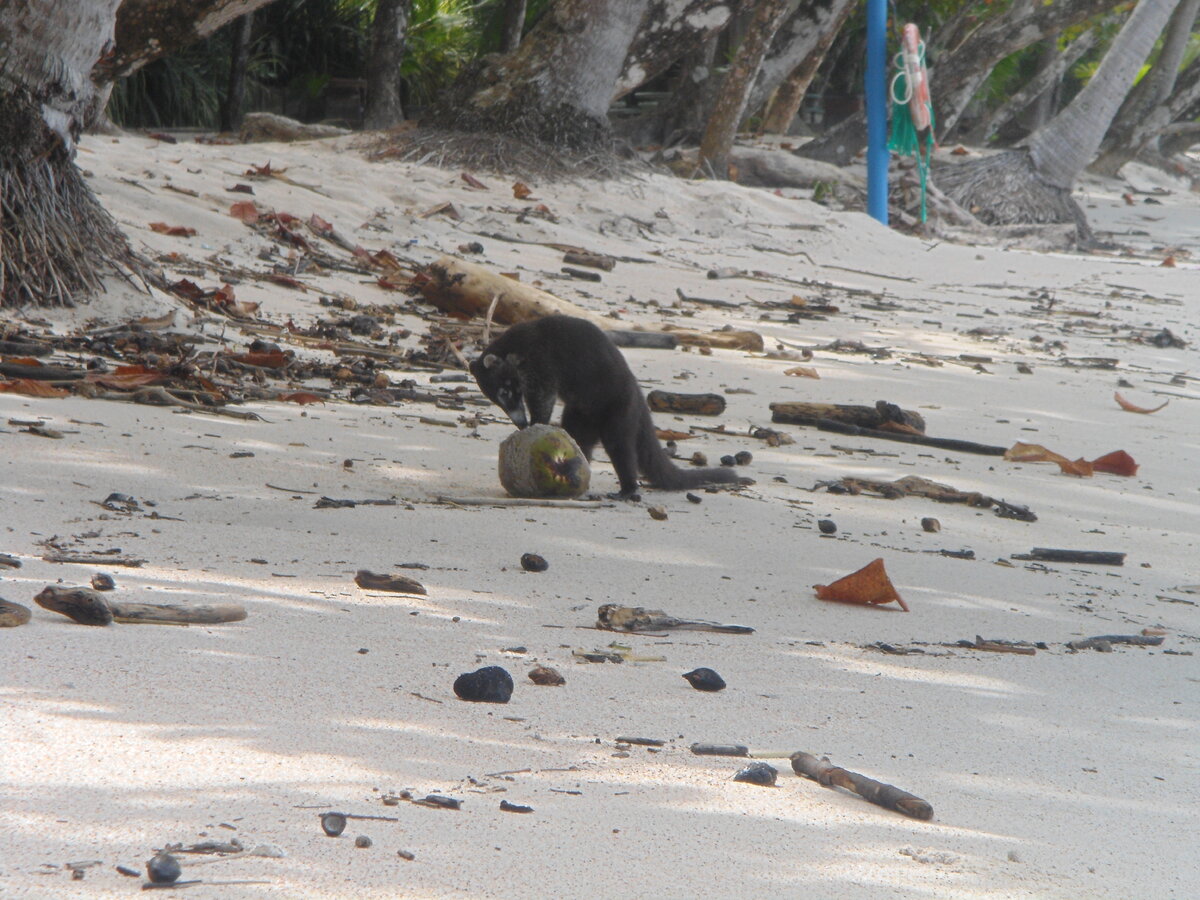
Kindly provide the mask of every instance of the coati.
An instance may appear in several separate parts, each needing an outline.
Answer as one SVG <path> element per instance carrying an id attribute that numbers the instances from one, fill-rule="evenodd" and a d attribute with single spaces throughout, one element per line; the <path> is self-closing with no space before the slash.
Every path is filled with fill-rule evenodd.
<path id="1" fill-rule="evenodd" d="M 470 371 L 485 395 L 504 410 L 519 429 L 532 424 L 549 424 L 557 397 L 565 403 L 561 423 L 590 461 L 596 442 L 602 443 L 616 471 L 620 485 L 619 498 L 634 499 L 637 495 L 639 470 L 653 487 L 668 490 L 682 490 L 710 483 L 736 483 L 743 481 L 729 468 L 682 470 L 674 465 L 659 442 L 641 388 L 620 351 L 600 328 L 583 318 L 555 315 L 513 325 L 470 363 Z"/>

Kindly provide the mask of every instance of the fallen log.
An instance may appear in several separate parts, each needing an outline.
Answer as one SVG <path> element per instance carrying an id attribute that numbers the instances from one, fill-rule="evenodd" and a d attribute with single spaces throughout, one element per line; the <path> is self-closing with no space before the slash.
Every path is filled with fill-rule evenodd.
<path id="1" fill-rule="evenodd" d="M 798 752 L 791 756 L 792 768 L 797 775 L 809 778 L 827 787 L 840 787 L 857 794 L 867 801 L 916 819 L 929 820 L 933 818 L 933 808 L 928 802 L 889 784 L 882 783 L 861 774 L 832 765 L 827 758 L 819 759 L 810 753 Z"/>
<path id="2" fill-rule="evenodd" d="M 716 349 L 740 350 L 751 352 L 763 352 L 765 347 L 764 338 L 754 331 L 724 330 L 706 332 L 693 329 L 686 329 L 667 324 L 662 330 L 675 336 L 679 343 Z"/>
<path id="3" fill-rule="evenodd" d="M 1127 553 L 1121 552 L 1068 550 L 1049 548 L 1034 548 L 1029 554 L 1013 554 L 1012 559 L 1051 562 L 1074 563 L 1123 566 Z"/>
<path id="4" fill-rule="evenodd" d="M 584 318 L 607 330 L 612 322 L 543 290 L 520 282 L 480 265 L 445 256 L 429 265 L 415 282 L 424 299 L 449 314 L 465 318 L 484 317 L 495 299 L 494 321 L 504 324 L 512 324 L 555 314 L 561 314 Z"/>
<path id="5" fill-rule="evenodd" d="M 829 419 L 820 419 L 816 424 L 819 430 L 843 434 L 876 438 L 934 447 L 946 450 L 975 453 L 981 455 L 1004 456 L 1006 448 L 993 445 L 986 445 L 966 440 L 930 437 L 922 434 L 903 433 L 872 428 L 865 428 Z"/>
<path id="6" fill-rule="evenodd" d="M 923 434 L 925 430 L 925 421 L 919 413 L 901 408 L 885 401 L 878 401 L 874 406 L 799 402 L 777 402 L 769 404 L 773 422 L 786 424 L 817 425 L 823 421 L 842 423 L 860 428 L 878 429 L 887 424 L 908 426 L 908 433 L 917 432 Z"/>
<path id="7" fill-rule="evenodd" d="M 710 416 L 718 416 L 724 412 L 726 405 L 724 397 L 714 393 L 690 394 L 654 390 L 649 392 L 646 399 L 651 410 L 655 412 L 687 413 Z"/>
<path id="8" fill-rule="evenodd" d="M 112 600 L 89 588 L 50 585 L 43 589 L 34 599 L 39 606 L 66 616 L 81 624 L 103 626 L 114 622 L 132 624 L 220 624 L 244 620 L 247 614 L 245 608 L 238 604 L 216 604 L 192 606 L 177 604 L 149 604 Z"/>

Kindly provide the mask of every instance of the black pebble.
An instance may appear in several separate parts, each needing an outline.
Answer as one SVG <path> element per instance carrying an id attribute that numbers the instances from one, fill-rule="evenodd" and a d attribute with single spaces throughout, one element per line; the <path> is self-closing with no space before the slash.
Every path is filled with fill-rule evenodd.
<path id="1" fill-rule="evenodd" d="M 500 803 L 500 810 L 515 813 L 532 813 L 534 809 L 530 806 L 512 803 L 506 800 L 502 800 Z"/>
<path id="2" fill-rule="evenodd" d="M 536 572 L 542 572 L 548 570 L 548 563 L 541 555 L 530 553 L 524 553 L 520 559 L 520 564 L 525 571 Z"/>
<path id="3" fill-rule="evenodd" d="M 748 465 L 753 459 L 751 451 L 740 451 L 733 457 L 737 465 Z"/>
<path id="4" fill-rule="evenodd" d="M 156 884 L 168 884 L 176 882 L 182 873 L 181 865 L 175 857 L 165 852 L 160 852 L 146 862 L 146 866 L 149 880 Z"/>
<path id="5" fill-rule="evenodd" d="M 820 519 L 817 524 L 819 531 L 823 534 L 834 534 L 837 530 L 837 525 L 833 520 L 827 519 Z"/>
<path id="6" fill-rule="evenodd" d="M 726 687 L 726 683 L 719 674 L 710 668 L 702 667 L 686 673 L 682 676 L 697 690 L 709 692 L 714 692 L 722 690 Z"/>
<path id="7" fill-rule="evenodd" d="M 755 762 L 739 770 L 733 777 L 733 781 L 748 783 L 763 786 L 775 786 L 778 774 L 777 770 L 769 764 L 764 762 Z"/>
<path id="8" fill-rule="evenodd" d="M 731 455 L 725 455 L 720 458 L 720 462 L 721 466 L 727 467 L 731 467 L 735 465 L 735 457 Z"/>
<path id="9" fill-rule="evenodd" d="M 685 494 L 685 496 L 688 501 L 694 504 L 699 504 L 702 502 L 702 498 L 695 494 L 690 492 Z"/>
<path id="10" fill-rule="evenodd" d="M 321 814 L 320 819 L 322 828 L 327 836 L 334 837 L 340 836 L 343 832 L 346 826 L 347 822 L 345 815 L 337 812 L 328 812 Z"/>
<path id="11" fill-rule="evenodd" d="M 462 674 L 454 681 L 453 690 L 460 699 L 476 702 L 507 703 L 512 695 L 514 684 L 512 677 L 505 669 L 499 666 L 487 666 L 472 672 Z"/>

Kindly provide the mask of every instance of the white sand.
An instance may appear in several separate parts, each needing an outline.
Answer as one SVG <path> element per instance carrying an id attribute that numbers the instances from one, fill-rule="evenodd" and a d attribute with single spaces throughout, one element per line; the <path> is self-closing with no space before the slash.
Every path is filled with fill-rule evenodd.
<path id="1" fill-rule="evenodd" d="M 1116 258 L 955 246 L 896 235 L 867 219 L 762 191 L 652 177 L 616 184 L 534 184 L 560 222 L 516 222 L 508 179 L 476 173 L 491 189 L 472 191 L 454 171 L 364 161 L 353 140 L 285 146 L 211 146 L 90 138 L 80 159 L 104 201 L 140 247 L 184 256 L 175 273 L 212 287 L 223 280 L 206 259 L 263 271 L 266 240 L 226 214 L 247 166 L 266 163 L 322 193 L 275 180 L 254 183 L 258 205 L 328 219 L 354 241 L 428 261 L 478 238 L 487 264 L 634 324 L 660 324 L 679 287 L 690 295 L 745 302 L 737 313 L 700 306 L 686 324 L 745 327 L 805 347 L 842 339 L 891 348 L 891 358 L 816 351 L 819 381 L 782 375 L 793 363 L 738 353 L 626 352 L 646 387 L 728 392 L 727 438 L 703 433 L 680 452 L 753 452 L 754 488 L 689 504 L 681 494 L 647 493 L 671 518 L 653 522 L 642 503 L 591 510 L 454 508 L 432 502 L 439 494 L 499 496 L 494 457 L 508 426 L 435 428 L 416 416 L 456 417 L 428 406 L 247 404 L 267 421 L 245 422 L 112 402 L 0 395 L 0 548 L 25 564 L 0 573 L 0 597 L 27 604 L 46 583 L 86 583 L 93 568 L 42 562 L 39 541 L 54 536 L 147 559 L 145 568 L 111 570 L 127 600 L 245 603 L 246 622 L 214 627 L 80 626 L 36 607 L 32 624 L 1 633 L 2 897 L 127 897 L 139 887 L 112 867 L 141 865 L 163 843 L 233 838 L 283 848 L 285 859 L 248 858 L 185 870 L 185 878 L 265 881 L 260 885 L 191 887 L 179 897 L 463 897 L 1180 898 L 1200 896 L 1197 667 L 1197 644 L 1200 420 L 1195 260 L 1162 269 L 1163 245 L 1199 252 L 1200 203 L 1177 183 L 1159 205 L 1125 205 L 1123 182 L 1086 183 L 1088 215 L 1142 255 Z M 1126 449 L 1142 467 L 1136 477 L 1069 478 L 1052 467 L 776 425 L 797 441 L 776 450 L 743 435 L 747 424 L 770 425 L 769 401 L 870 403 L 883 398 L 923 412 L 930 434 L 996 444 L 1039 442 L 1072 458 Z M 928 799 L 936 819 L 919 823 L 793 776 L 785 759 L 774 790 L 731 782 L 742 761 L 691 755 L 695 740 L 817 754 Z M 886 480 L 916 474 L 1033 507 L 1040 519 L 1028 525 L 962 506 L 810 492 L 815 482 L 853 475 Z M 244 280 L 236 291 L 274 321 L 324 316 L 317 293 L 345 292 L 363 303 L 403 303 L 354 274 L 301 274 L 310 294 Z M 623 636 L 586 629 L 609 601 L 756 627 L 755 635 Z M 811 590 L 880 557 L 912 612 L 822 603 Z M 113 294 L 75 312 L 45 314 L 60 326 L 180 309 L 178 327 L 220 337 L 220 322 L 194 325 L 178 301 L 114 285 Z M 560 278 L 557 250 L 478 236 L 487 231 L 630 256 L 598 285 Z M 518 685 L 508 706 L 464 704 L 450 692 L 457 674 L 489 663 L 508 667 Z M 1125 567 L 996 562 L 1036 546 L 1128 552 Z M 420 561 L 427 598 L 360 591 L 353 574 Z M 1066 640 L 1165 627 L 1163 647 L 1068 653 Z M 840 306 L 828 320 L 788 324 L 750 304 L 796 295 Z M 974 636 L 1049 642 L 1033 657 L 941 647 Z M 407 789 L 465 799 L 459 812 L 381 804 L 382 793 Z M 614 641 L 666 662 L 576 663 L 571 654 Z M 718 669 L 730 686 L 717 695 L 694 692 L 678 675 L 700 664 Z M 353 820 L 337 841 L 321 834 L 317 814 L 327 808 L 400 821 Z M 916 353 L 989 355 L 986 370 L 912 362 Z M 1173 402 L 1153 417 L 1124 413 L 1111 398 L 1119 377 L 1134 403 Z M 157 504 L 129 517 L 95 505 L 114 490 Z M 318 496 L 398 499 L 401 505 L 315 510 Z M 536 661 L 561 669 L 565 688 L 534 687 L 524 676 Z M 39 418 L 68 433 L 60 442 L 32 436 L 6 421 Z M 1166 327 L 1192 344 L 1163 350 L 1128 337 Z M 618 736 L 664 738 L 662 751 L 616 752 Z M 862 647 L 878 641 L 924 645 L 925 655 L 889 656 Z M 151 220 L 197 227 L 196 238 L 169 238 L 146 230 Z M 1117 371 L 1066 367 L 1062 357 L 1117 357 Z M 760 279 L 706 280 L 715 265 L 762 271 Z M 517 561 L 528 550 L 548 558 L 547 573 L 524 574 Z M 879 291 L 878 297 L 796 285 L 787 278 Z M 417 214 L 452 199 L 464 220 Z M 658 415 L 658 424 L 681 429 L 717 421 Z M 598 462 L 593 485 L 615 490 L 611 466 Z M 103 860 L 74 882 L 63 863 Z M 500 799 L 534 806 L 531 816 L 500 812 Z M 426 320 L 404 313 L 395 323 L 423 333 Z M 922 533 L 921 517 L 940 518 L 941 534 Z M 818 536 L 821 517 L 837 521 L 837 536 Z M 935 553 L 972 548 L 973 562 Z"/>

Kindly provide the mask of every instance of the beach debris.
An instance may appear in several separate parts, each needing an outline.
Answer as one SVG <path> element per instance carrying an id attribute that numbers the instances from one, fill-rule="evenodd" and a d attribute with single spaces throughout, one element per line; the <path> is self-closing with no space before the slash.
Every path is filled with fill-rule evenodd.
<path id="1" fill-rule="evenodd" d="M 568 265 L 575 265 L 599 269 L 605 271 L 612 271 L 616 264 L 616 258 L 600 253 L 580 249 L 565 251 L 562 262 Z"/>
<path id="2" fill-rule="evenodd" d="M 174 884 L 182 874 L 182 867 L 174 856 L 166 852 L 159 852 L 146 862 L 147 873 L 150 881 L 155 884 Z"/>
<path id="3" fill-rule="evenodd" d="M 545 558 L 537 554 L 531 553 L 524 553 L 520 558 L 520 563 L 523 570 L 531 572 L 543 572 L 547 570 L 549 566 Z"/>
<path id="4" fill-rule="evenodd" d="M 1112 652 L 1112 644 L 1122 644 L 1138 646 L 1160 646 L 1164 640 L 1163 635 L 1115 635 L 1102 635 L 1080 640 L 1071 641 L 1066 644 L 1067 648 L 1074 651 L 1089 649 L 1094 649 L 1100 652 Z"/>
<path id="5" fill-rule="evenodd" d="M 650 517 L 657 521 L 666 521 L 669 517 L 666 508 L 660 505 L 653 505 L 648 507 L 647 508 L 647 512 Z"/>
<path id="6" fill-rule="evenodd" d="M 105 553 L 74 553 L 63 551 L 51 551 L 43 554 L 42 559 L 47 562 L 60 564 L 103 565 L 140 568 L 147 562 L 143 559 L 113 555 L 121 551 L 116 550 Z"/>
<path id="7" fill-rule="evenodd" d="M 1047 562 L 1074 563 L 1101 565 L 1123 566 L 1127 554 L 1123 552 L 1078 550 L 1047 548 L 1039 548 L 1035 547 L 1027 554 L 1012 554 L 1011 559 Z"/>
<path id="8" fill-rule="evenodd" d="M 837 525 L 832 519 L 820 519 L 817 523 L 817 527 L 821 534 L 830 535 L 837 533 Z"/>
<path id="9" fill-rule="evenodd" d="M 42 607 L 66 616 L 81 624 L 101 626 L 116 622 L 124 624 L 223 624 L 245 620 L 247 613 L 241 604 L 213 604 L 189 606 L 178 604 L 148 604 L 108 599 L 98 592 L 89 588 L 51 585 L 43 589 L 34 599 Z"/>
<path id="10" fill-rule="evenodd" d="M 612 330 L 607 333 L 609 337 L 616 346 L 626 348 L 656 349 L 673 350 L 679 345 L 678 339 L 673 335 L 665 332 L 647 331 Z"/>
<path id="11" fill-rule="evenodd" d="M 438 794 L 428 794 L 423 798 L 412 800 L 412 804 L 433 808 L 453 810 L 461 810 L 463 801 L 460 799 Z"/>
<path id="12" fill-rule="evenodd" d="M 997 516 L 1025 521 L 1036 521 L 1037 517 L 1028 507 L 1010 503 L 973 491 L 961 491 L 952 486 L 919 476 L 911 475 L 891 481 L 882 481 L 858 477 L 848 476 L 836 481 L 816 483 L 814 489 L 824 486 L 829 493 L 854 495 L 865 494 L 891 500 L 910 496 L 921 497 L 943 503 L 959 503 L 978 508 L 994 508 Z"/>
<path id="13" fill-rule="evenodd" d="M 604 604 L 597 609 L 597 627 L 605 630 L 633 632 L 653 632 L 671 630 L 691 630 L 738 634 L 749 634 L 754 632 L 753 628 L 748 626 L 723 624 L 702 620 L 681 619 L 667 614 L 662 610 L 623 606 L 616 604 Z"/>
<path id="14" fill-rule="evenodd" d="M 717 744 L 698 742 L 690 745 L 690 750 L 694 755 L 711 756 L 746 757 L 750 755 L 750 749 L 744 745 Z"/>
<path id="15" fill-rule="evenodd" d="M 777 785 L 778 772 L 776 768 L 768 763 L 759 761 L 750 764 L 742 768 L 732 777 L 732 781 L 747 783 L 767 787 L 772 787 Z"/>
<path id="16" fill-rule="evenodd" d="M 1124 410 L 1129 412 L 1143 414 L 1152 414 L 1159 411 L 1167 406 L 1170 401 L 1169 399 L 1156 407 L 1150 408 L 1142 407 L 1131 402 L 1126 399 L 1118 392 L 1114 392 L 1114 399 L 1119 406 Z"/>
<path id="17" fill-rule="evenodd" d="M 584 280 L 594 282 L 598 282 L 602 281 L 602 277 L 599 273 L 567 266 L 561 268 L 562 273 L 579 280 Z"/>
<path id="18" fill-rule="evenodd" d="M 819 758 L 811 754 L 801 751 L 791 755 L 791 765 L 796 774 L 813 780 L 827 787 L 839 787 L 853 792 L 869 802 L 919 820 L 932 820 L 933 808 L 929 802 L 889 784 L 882 783 L 861 774 L 832 765 L 827 758 Z"/>
<path id="19" fill-rule="evenodd" d="M 920 522 L 923 531 L 927 533 L 938 533 L 941 529 L 941 524 L 938 519 L 931 517 L 923 517 Z"/>
<path id="20" fill-rule="evenodd" d="M 526 814 L 534 812 L 533 807 L 526 805 L 516 804 L 506 800 L 501 800 L 499 806 L 500 810 L 513 813 Z"/>
<path id="21" fill-rule="evenodd" d="M 30 609 L 21 604 L 5 600 L 0 597 L 0 627 L 16 627 L 25 624 L 30 621 L 32 613 Z"/>
<path id="22" fill-rule="evenodd" d="M 511 324 L 555 314 L 561 314 L 585 318 L 598 324 L 602 322 L 598 316 L 570 302 L 482 265 L 444 255 L 419 271 L 413 283 L 424 299 L 446 313 L 465 318 L 483 317 L 496 299 L 493 321 L 503 324 Z"/>
<path id="23" fill-rule="evenodd" d="M 955 646 L 992 652 L 1017 654 L 1018 655 L 1036 655 L 1037 646 L 1026 641 L 1013 641 L 998 639 L 985 639 L 977 635 L 973 641 L 964 639 L 957 642 Z"/>
<path id="24" fill-rule="evenodd" d="M 879 400 L 874 406 L 801 402 L 775 402 L 769 404 L 773 422 L 777 423 L 815 426 L 821 422 L 839 422 L 868 429 L 887 430 L 911 434 L 925 434 L 925 420 L 918 412 L 903 409 L 889 401 Z"/>
<path id="25" fill-rule="evenodd" d="M 118 864 L 113 868 L 120 874 L 127 877 L 140 877 L 140 873 L 137 869 L 127 866 Z"/>
<path id="26" fill-rule="evenodd" d="M 1004 452 L 1004 460 L 1012 462 L 1035 462 L 1050 461 L 1058 464 L 1062 473 L 1084 477 L 1091 477 L 1096 471 L 1128 477 L 1136 475 L 1139 466 L 1125 450 L 1113 451 L 1090 461 L 1080 458 L 1073 461 L 1041 445 L 1018 442 Z"/>
<path id="27" fill-rule="evenodd" d="M 474 702 L 507 703 L 511 697 L 514 686 L 513 677 L 501 666 L 486 666 L 474 671 L 459 675 L 453 686 L 454 693 L 462 700 Z"/>
<path id="28" fill-rule="evenodd" d="M 374 573 L 365 569 L 360 569 L 356 574 L 355 583 L 361 588 L 368 590 L 376 590 L 400 593 L 423 595 L 428 593 L 426 588 L 419 582 L 407 576 L 398 574 L 392 575 Z"/>
<path id="29" fill-rule="evenodd" d="M 13 568 L 11 569 L 21 568 L 22 562 L 16 557 L 10 554 L 0 553 L 0 568 Z"/>
<path id="30" fill-rule="evenodd" d="M 361 834 L 355 837 L 354 846 L 357 848 L 363 849 L 371 847 L 373 843 L 372 839 L 368 836 L 364 834 Z"/>
<path id="31" fill-rule="evenodd" d="M 413 852 L 403 849 L 397 851 L 397 856 L 407 861 L 411 861 L 415 860 L 415 855 Z"/>
<path id="32" fill-rule="evenodd" d="M 544 666 L 539 665 L 530 670 L 527 677 L 535 684 L 542 686 L 561 686 L 566 684 L 565 679 L 557 670 L 552 667 Z"/>
<path id="33" fill-rule="evenodd" d="M 90 582 L 93 589 L 101 592 L 110 591 L 115 589 L 115 582 L 112 576 L 106 573 L 94 573 Z"/>
<path id="34" fill-rule="evenodd" d="M 537 424 L 515 430 L 500 444 L 498 462 L 499 479 L 506 491 L 515 498 L 577 498 L 589 489 L 591 471 L 588 461 L 580 448 L 563 428 L 546 424 Z"/>
<path id="35" fill-rule="evenodd" d="M 327 836 L 332 837 L 338 837 L 344 832 L 347 822 L 347 818 L 343 813 L 329 811 L 321 814 L 319 818 L 322 829 Z"/>
<path id="36" fill-rule="evenodd" d="M 667 742 L 663 739 L 639 737 L 619 736 L 615 739 L 615 743 L 621 744 L 643 746 L 654 748 L 665 746 Z"/>
<path id="37" fill-rule="evenodd" d="M 712 416 L 719 416 L 725 411 L 726 405 L 725 399 L 721 394 L 709 393 L 690 394 L 658 390 L 652 390 L 645 397 L 651 411 Z"/>
<path id="38" fill-rule="evenodd" d="M 819 380 L 820 376 L 816 369 L 810 366 L 795 366 L 783 371 L 784 376 L 803 377 Z"/>
<path id="39" fill-rule="evenodd" d="M 683 328 L 667 323 L 662 330 L 674 336 L 680 344 L 698 347 L 702 350 L 721 349 L 760 353 L 764 351 L 765 343 L 761 333 L 745 330 L 738 330 L 728 327 L 713 331 L 703 331 Z"/>
<path id="40" fill-rule="evenodd" d="M 695 504 L 702 504 L 702 498 L 696 494 L 688 491 L 685 495 L 685 499 L 690 503 Z"/>
<path id="41" fill-rule="evenodd" d="M 354 500 L 321 496 L 314 504 L 313 509 L 351 509 L 361 505 L 386 506 L 394 506 L 399 505 L 394 498 L 370 499 L 372 498 Z"/>
<path id="42" fill-rule="evenodd" d="M 886 572 L 883 559 L 877 558 L 862 568 L 828 585 L 814 585 L 817 597 L 822 600 L 869 605 L 879 605 L 896 602 L 905 613 L 910 609 L 897 592 Z"/>
<path id="43" fill-rule="evenodd" d="M 705 667 L 701 667 L 683 674 L 682 677 L 689 682 L 694 689 L 704 692 L 717 692 L 722 690 L 727 686 L 725 681 L 715 670 Z"/>

